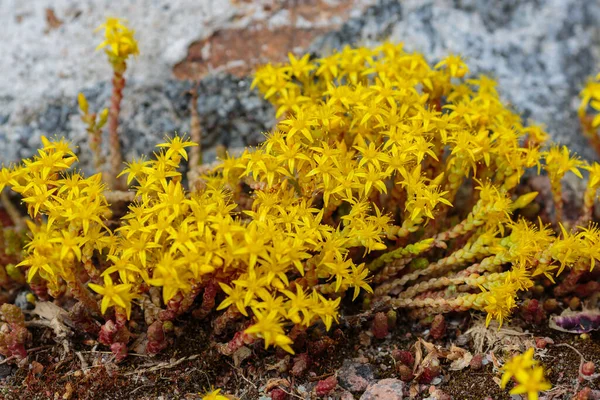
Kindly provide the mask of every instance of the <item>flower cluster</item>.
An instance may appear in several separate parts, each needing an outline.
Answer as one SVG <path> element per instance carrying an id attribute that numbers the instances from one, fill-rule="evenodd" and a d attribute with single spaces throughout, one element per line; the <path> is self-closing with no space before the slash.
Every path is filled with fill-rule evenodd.
<path id="1" fill-rule="evenodd" d="M 516 386 L 510 392 L 511 395 L 527 394 L 528 400 L 537 400 L 539 397 L 539 392 L 548 390 L 553 386 L 544 378 L 544 369 L 537 360 L 533 359 L 534 352 L 534 348 L 529 348 L 526 352 L 515 356 L 505 363 L 502 368 L 503 372 L 501 383 L 503 390 L 512 378 L 516 381 Z"/>
<path id="2" fill-rule="evenodd" d="M 85 293 L 77 274 L 77 264 L 92 270 L 92 260 L 95 251 L 101 251 L 112 247 L 112 236 L 103 222 L 112 214 L 103 193 L 104 187 L 99 174 L 86 178 L 76 172 L 66 173 L 77 159 L 66 141 L 50 141 L 43 136 L 42 141 L 44 145 L 32 159 L 24 160 L 22 165 L 11 168 L 2 168 L 0 187 L 7 185 L 14 191 L 21 195 L 31 218 L 39 223 L 28 222 L 31 233 L 31 239 L 25 247 L 27 255 L 19 265 L 28 267 L 27 280 L 31 283 L 37 283 L 46 286 L 52 296 L 58 297 L 66 291 L 65 281 L 71 285 L 74 295 Z M 93 302 L 85 302 L 93 308 Z"/>
<path id="3" fill-rule="evenodd" d="M 126 82 L 124 75 L 127 69 L 127 60 L 131 55 L 138 56 L 138 43 L 134 36 L 134 31 L 127 27 L 123 20 L 109 17 L 97 30 L 104 30 L 105 40 L 98 45 L 97 49 L 104 49 L 113 70 L 112 85 L 113 85 L 109 111 L 102 111 L 96 122 L 96 115 L 88 112 L 87 102 L 83 95 L 78 96 L 80 107 L 83 114 L 82 119 L 86 124 L 90 139 L 90 146 L 94 154 L 96 167 L 99 172 L 106 160 L 101 156 L 102 127 L 108 120 L 109 142 L 109 168 L 104 177 L 110 189 L 122 189 L 124 185 L 116 177 L 122 166 L 122 156 L 118 131 L 121 103 Z"/>
<path id="4" fill-rule="evenodd" d="M 139 54 L 138 44 L 134 36 L 135 32 L 128 27 L 126 25 L 124 21 L 118 18 L 109 17 L 104 24 L 100 25 L 96 30 L 104 30 L 104 41 L 98 45 L 97 49 L 104 49 L 111 63 L 116 64 L 121 63 L 132 55 L 135 56 Z"/>
<path id="5" fill-rule="evenodd" d="M 469 69 L 459 57 L 452 55 L 431 67 L 421 54 L 404 52 L 401 44 L 386 43 L 375 49 L 345 47 L 342 51 L 321 59 L 299 58 L 290 55 L 290 64 L 281 66 L 268 65 L 259 70 L 253 83 L 277 108 L 277 113 L 282 119 L 260 148 L 245 153 L 237 160 L 225 160 L 221 168 L 223 179 L 230 184 L 247 177 L 262 183 L 261 190 L 277 191 L 281 187 L 293 186 L 298 197 L 311 199 L 324 210 L 324 222 L 349 235 L 349 248 L 363 247 L 362 257 L 374 251 L 387 250 L 367 264 L 376 285 L 373 301 L 388 303 L 395 307 L 420 309 L 424 314 L 442 311 L 474 309 L 488 312 L 488 318 L 502 322 L 516 305 L 516 294 L 531 287 L 536 276 L 552 278 L 557 266 L 593 265 L 597 255 L 599 235 L 594 226 L 574 235 L 564 228 L 559 238 L 547 227 L 510 217 L 514 210 L 527 206 L 537 195 L 533 192 L 516 199 L 512 194 L 526 169 L 544 164 L 552 183 L 558 219 L 562 221 L 561 180 L 568 171 L 580 176 L 579 168 L 586 166 L 563 147 L 542 148 L 548 136 L 540 126 L 524 126 L 520 117 L 501 103 L 493 80 L 485 76 L 463 80 Z M 333 278 L 319 290 L 331 293 L 344 291 L 343 279 Z M 452 209 L 460 189 L 466 187 L 471 189 L 471 202 Z M 590 204 L 595 201 L 597 181 L 589 187 Z M 579 246 L 572 253 L 563 251 L 573 242 Z M 352 228 L 357 224 L 366 226 L 360 231 Z M 439 248 L 447 249 L 441 260 Z M 378 222 L 369 228 L 369 221 Z"/>
<path id="6" fill-rule="evenodd" d="M 37 156 L 19 166 L 3 171 L 7 184 L 20 194 L 28 205 L 31 217 L 40 223 L 29 223 L 33 238 L 26 246 L 27 256 L 20 265 L 28 268 L 28 281 L 43 279 L 53 297 L 61 296 L 67 288 L 92 310 L 99 309 L 86 286 L 103 296 L 99 312 L 105 314 L 114 306 L 116 314 L 130 319 L 132 304 L 152 287 L 160 288 L 164 304 L 177 314 L 183 295 L 194 296 L 212 282 L 218 282 L 228 296 L 218 309 L 234 304 L 240 315 L 248 316 L 251 310 L 257 322 L 246 331 L 265 339 L 265 345 L 275 344 L 291 352 L 291 340 L 285 335 L 284 320 L 307 327 L 320 317 L 328 329 L 336 318 L 340 298 L 330 299 L 310 288 L 321 277 L 335 277 L 338 288 L 370 289 L 365 280 L 367 272 L 363 264 L 357 266 L 345 258 L 344 243 L 349 242 L 348 235 L 321 223 L 323 212 L 311 207 L 306 199 L 297 198 L 292 187 L 256 198 L 254 209 L 239 215 L 230 195 L 221 187 L 215 187 L 209 182 L 203 190 L 191 194 L 184 190 L 178 169 L 181 159 L 187 159 L 186 148 L 194 144 L 176 137 L 160 146 L 161 150 L 152 161 L 141 159 L 132 161 L 123 172 L 129 183 L 135 183 L 136 199 L 118 228 L 111 230 L 107 226 L 110 214 L 99 174 L 85 179 L 79 173 L 66 171 L 77 159 L 64 141 L 52 142 L 44 138 L 44 146 Z M 382 222 L 367 217 L 364 223 L 351 225 L 348 232 L 360 231 Z M 287 204 L 282 202 L 277 196 L 287 196 Z M 375 246 L 378 240 L 365 238 Z M 356 210 L 360 219 L 364 211 Z"/>
<path id="7" fill-rule="evenodd" d="M 123 172 L 135 198 L 121 218 L 112 217 L 100 174 L 87 178 L 69 170 L 77 159 L 65 141 L 44 141 L 39 154 L 18 166 L 1 169 L 0 189 L 7 185 L 22 196 L 34 221 L 24 261 L 29 281 L 46 287 L 52 296 L 59 297 L 67 291 L 106 320 L 99 339 L 120 355 L 137 325 L 126 322 L 141 309 L 147 327 L 148 353 L 160 352 L 177 316 L 191 309 L 201 293 L 202 302 L 193 314 L 202 319 L 215 310 L 227 310 L 214 319 L 215 333 L 222 334 L 230 327 L 241 330 L 221 350 L 227 353 L 260 338 L 266 347 L 275 345 L 293 354 L 295 335 L 320 322 L 328 331 L 339 318 L 339 307 L 345 296 L 353 300 L 365 291 L 364 305 L 410 309 L 416 315 L 462 310 L 478 310 L 502 324 L 516 305 L 518 292 L 530 289 L 538 278 L 554 279 L 566 266 L 572 271 L 589 270 L 600 257 L 600 231 L 594 224 L 580 229 L 561 217 L 561 181 L 567 172 L 580 176 L 580 168 L 591 171 L 580 225 L 587 226 L 600 184 L 600 165 L 585 165 L 565 148 L 544 145 L 548 135 L 538 126 L 528 126 L 500 100 L 493 80 L 485 76 L 464 80 L 469 70 L 459 56 L 450 55 L 432 68 L 421 54 L 405 52 L 401 46 L 387 43 L 375 49 L 349 48 L 320 59 L 290 57 L 290 64 L 259 69 L 253 83 L 276 108 L 280 121 L 259 147 L 223 159 L 212 169 L 204 168 L 192 190 L 185 190 L 180 165 L 188 159 L 187 149 L 195 144 L 177 135 L 160 145 L 153 158 L 130 161 Z M 525 169 L 543 166 L 549 174 L 556 203 L 559 232 L 540 222 L 533 223 L 517 215 L 518 210 L 528 207 L 538 193 L 514 194 Z"/>

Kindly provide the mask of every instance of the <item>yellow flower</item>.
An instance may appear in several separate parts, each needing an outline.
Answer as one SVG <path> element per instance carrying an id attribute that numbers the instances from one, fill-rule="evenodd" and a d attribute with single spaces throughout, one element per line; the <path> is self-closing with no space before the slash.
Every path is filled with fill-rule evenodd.
<path id="1" fill-rule="evenodd" d="M 220 304 L 217 308 L 217 310 L 221 310 L 226 308 L 232 305 L 235 305 L 239 312 L 244 316 L 248 316 L 248 311 L 247 313 L 244 299 L 246 295 L 244 287 L 236 285 L 230 286 L 223 283 L 219 282 L 220 287 L 227 296 Z"/>
<path id="2" fill-rule="evenodd" d="M 504 320 L 509 317 L 514 307 L 516 307 L 515 297 L 517 289 L 516 285 L 508 277 L 503 285 L 493 287 L 488 291 L 482 288 L 484 303 L 484 310 L 488 313 L 486 319 L 486 326 L 488 326 L 493 318 L 498 322 L 500 328 L 502 325 Z"/>
<path id="3" fill-rule="evenodd" d="M 314 311 L 325 324 L 326 330 L 330 330 L 332 324 L 334 320 L 337 322 L 337 310 L 341 300 L 341 296 L 334 300 L 327 299 L 317 292 L 318 291 L 313 290 L 312 295 L 312 299 L 313 303 Z"/>
<path id="4" fill-rule="evenodd" d="M 233 281 L 234 284 L 239 287 L 245 288 L 244 307 L 247 307 L 256 296 L 264 296 L 267 292 L 267 277 L 257 274 L 256 270 L 250 268 L 249 273 Z"/>
<path id="5" fill-rule="evenodd" d="M 89 197 L 84 197 L 73 202 L 73 208 L 70 215 L 68 216 L 67 220 L 77 222 L 83 229 L 84 235 L 87 235 L 91 225 L 95 223 L 104 227 L 103 218 L 104 211 L 107 207 L 100 203 L 100 199 L 96 199 L 96 201 L 90 201 Z"/>
<path id="6" fill-rule="evenodd" d="M 308 76 L 315 67 L 310 64 L 310 54 L 306 54 L 298 60 L 292 53 L 288 53 L 288 57 L 290 61 L 290 64 L 288 68 L 292 75 L 298 79 L 302 79 Z"/>
<path id="7" fill-rule="evenodd" d="M 593 102 L 600 100 L 600 74 L 594 79 L 590 79 L 586 84 L 584 88 L 580 93 L 581 101 L 578 110 L 579 116 L 585 116 L 587 107 Z M 596 127 L 600 125 L 600 116 L 595 116 L 592 126 Z"/>
<path id="8" fill-rule="evenodd" d="M 57 190 L 56 188 L 50 189 L 44 185 L 44 188 L 36 185 L 33 189 L 33 193 L 28 196 L 23 198 L 23 202 L 27 203 L 28 211 L 31 217 L 35 218 L 39 214 L 40 210 L 43 206 L 47 207 L 49 201 L 53 193 Z"/>
<path id="9" fill-rule="evenodd" d="M 517 378 L 518 384 L 510 392 L 511 395 L 527 394 L 529 400 L 538 400 L 540 391 L 545 391 L 551 389 L 552 385 L 545 380 L 543 367 L 537 366 L 530 370 L 521 370 L 517 372 Z"/>
<path id="10" fill-rule="evenodd" d="M 264 339 L 266 348 L 271 345 L 275 345 L 294 355 L 294 352 L 290 345 L 293 343 L 291 339 L 284 334 L 284 330 L 281 321 L 281 317 L 276 310 L 267 311 L 263 312 L 257 309 L 254 311 L 256 319 L 256 323 L 245 330 L 246 334 L 253 334 Z"/>
<path id="11" fill-rule="evenodd" d="M 87 284 L 91 289 L 103 296 L 101 304 L 101 310 L 102 314 L 105 314 L 108 307 L 116 305 L 125 309 L 127 313 L 127 318 L 130 318 L 132 295 L 131 290 L 133 285 L 129 284 L 122 284 L 114 285 L 110 275 L 104 275 L 104 286 L 91 283 Z"/>
<path id="12" fill-rule="evenodd" d="M 296 285 L 296 294 L 288 290 L 284 290 L 283 293 L 291 300 L 288 302 L 287 315 L 288 319 L 297 324 L 302 324 L 308 327 L 315 314 L 312 308 L 313 303 L 311 297 L 304 292 L 300 285 Z"/>
<path id="13" fill-rule="evenodd" d="M 438 64 L 436 64 L 434 68 L 438 69 L 444 66 L 450 72 L 450 76 L 453 77 L 461 78 L 469 72 L 468 67 L 461 58 L 460 56 L 454 55 L 450 55 L 445 58 L 441 60 Z"/>
<path id="14" fill-rule="evenodd" d="M 202 400 L 229 400 L 229 398 L 225 396 L 220 394 L 221 390 L 222 389 L 216 389 L 202 395 Z"/>
<path id="15" fill-rule="evenodd" d="M 96 30 L 96 31 L 104 29 L 105 40 L 97 46 L 97 50 L 104 48 L 111 62 L 124 62 L 131 54 L 135 56 L 139 54 L 138 45 L 137 41 L 134 37 L 134 31 L 128 28 L 123 20 L 109 17 L 104 24 L 100 25 Z"/>
<path id="16" fill-rule="evenodd" d="M 504 389 L 511 378 L 517 375 L 520 370 L 529 368 L 533 366 L 535 361 L 533 360 L 534 348 L 529 348 L 525 353 L 521 354 L 515 356 L 505 363 L 506 364 L 502 367 L 503 373 L 501 383 L 501 387 Z"/>
<path id="17" fill-rule="evenodd" d="M 544 378 L 544 370 L 542 366 L 539 366 L 537 361 L 533 359 L 534 352 L 534 348 L 529 348 L 526 352 L 515 356 L 505 363 L 502 368 L 503 374 L 501 381 L 501 387 L 505 388 L 509 381 L 514 378 L 517 384 L 510 392 L 511 395 L 527 394 L 529 400 L 537 400 L 539 397 L 539 392 L 548 390 L 553 386 Z"/>
<path id="18" fill-rule="evenodd" d="M 373 293 L 373 289 L 369 286 L 367 277 L 368 275 L 368 270 L 363 262 L 358 266 L 352 265 L 351 267 L 352 271 L 347 280 L 348 285 L 354 288 L 353 299 L 354 300 L 356 299 L 361 289 L 362 289 L 369 293 Z"/>
<path id="19" fill-rule="evenodd" d="M 188 147 L 198 146 L 198 144 L 190 141 L 187 141 L 178 136 L 176 136 L 171 139 L 167 139 L 167 143 L 162 143 L 157 145 L 157 147 L 162 148 L 167 148 L 166 157 L 170 159 L 177 155 L 183 157 L 186 161 L 188 158 L 185 148 Z"/>
<path id="20" fill-rule="evenodd" d="M 557 145 L 553 145 L 549 151 L 543 153 L 545 158 L 545 168 L 550 177 L 551 181 L 555 182 L 561 179 L 568 172 L 573 172 L 577 177 L 582 178 L 581 172 L 579 170 L 580 167 L 584 166 L 584 163 L 575 156 L 570 153 L 569 149 L 565 146 L 560 147 Z"/>
<path id="21" fill-rule="evenodd" d="M 23 266 L 29 266 L 27 277 L 27 281 L 31 283 L 31 281 L 38 271 L 42 271 L 46 273 L 48 278 L 54 278 L 57 274 L 54 269 L 50 266 L 49 262 L 50 260 L 45 256 L 38 254 L 33 254 L 28 257 L 16 266 L 18 267 Z"/>
<path id="22" fill-rule="evenodd" d="M 314 141 L 311 128 L 318 124 L 317 123 L 316 120 L 312 118 L 308 115 L 301 109 L 298 113 L 284 120 L 279 123 L 286 132 L 288 138 L 292 139 L 291 138 L 298 133 L 302 134 L 310 143 Z"/>
<path id="23" fill-rule="evenodd" d="M 126 163 L 127 167 L 116 177 L 121 177 L 122 175 L 127 174 L 127 184 L 129 185 L 133 179 L 136 179 L 139 183 L 142 178 L 146 176 L 150 170 L 151 162 L 149 161 L 145 161 L 143 157 L 137 160 L 134 159 L 131 163 Z"/>
<path id="24" fill-rule="evenodd" d="M 123 257 L 118 257 L 113 255 L 109 255 L 108 258 L 113 264 L 104 271 L 103 270 L 102 276 L 110 275 L 115 272 L 118 272 L 120 278 L 123 283 L 128 283 L 131 281 L 130 276 L 140 274 L 141 270 L 134 264 L 129 260 Z"/>
<path id="25" fill-rule="evenodd" d="M 334 279 L 335 277 L 335 292 L 339 291 L 342 284 L 345 279 L 348 279 L 350 271 L 350 267 L 353 266 L 352 260 L 348 260 L 344 261 L 340 260 L 336 260 L 333 262 L 325 263 L 325 266 L 331 274 Z"/>
<path id="26" fill-rule="evenodd" d="M 80 261 L 82 256 L 81 247 L 88 239 L 78 237 L 72 232 L 63 230 L 60 232 L 62 236 L 50 239 L 49 243 L 57 243 L 61 245 L 60 259 L 63 260 L 70 255 L 73 255 L 78 258 L 76 259 Z"/>

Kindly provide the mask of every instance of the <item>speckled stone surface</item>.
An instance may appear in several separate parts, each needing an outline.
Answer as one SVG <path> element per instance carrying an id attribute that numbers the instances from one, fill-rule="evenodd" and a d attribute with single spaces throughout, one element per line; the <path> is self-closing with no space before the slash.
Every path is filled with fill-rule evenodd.
<path id="1" fill-rule="evenodd" d="M 450 53 L 464 54 L 473 74 L 486 73 L 498 79 L 501 96 L 527 119 L 532 119 L 545 124 L 553 139 L 567 144 L 586 158 L 597 157 L 581 135 L 576 115 L 577 95 L 588 76 L 600 71 L 600 2 L 583 0 L 499 0 L 491 2 L 483 0 L 392 1 L 380 0 L 361 15 L 348 21 L 339 29 L 316 39 L 310 50 L 321 55 L 347 44 L 374 45 L 386 39 L 405 42 L 405 49 L 423 52 L 432 63 Z M 202 120 L 205 160 L 214 159 L 214 146 L 218 144 L 234 147 L 256 144 L 274 122 L 274 113 L 271 107 L 249 89 L 250 80 L 220 74 L 203 79 L 200 86 L 198 108 Z M 88 152 L 85 129 L 78 116 L 75 99 L 57 87 L 54 94 L 52 85 L 48 85 L 42 101 L 37 107 L 28 107 L 20 96 L 4 89 L 0 96 L 0 161 L 7 163 L 31 155 L 39 145 L 40 135 L 65 135 L 79 147 L 80 155 Z M 190 84 L 169 79 L 144 79 L 134 75 L 128 82 L 123 105 L 121 130 L 125 159 L 150 151 L 167 133 L 188 131 L 190 116 L 188 91 Z M 87 79 L 88 84 L 80 88 L 89 98 L 92 110 L 106 104 L 110 95 L 110 86 L 106 81 Z M 81 166 L 85 171 L 90 165 L 84 161 Z"/>
<path id="2" fill-rule="evenodd" d="M 270 105 L 260 99 L 258 95 L 249 90 L 250 80 L 223 75 L 203 80 L 199 87 L 198 109 L 202 123 L 205 160 L 214 160 L 214 147 L 219 144 L 234 148 L 255 145 L 262 139 L 262 135 L 274 122 L 274 116 Z M 124 92 L 127 100 L 123 102 L 120 131 L 125 160 L 153 151 L 156 144 L 161 142 L 166 135 L 190 132 L 190 83 L 167 79 L 163 84 L 146 85 L 131 83 Z M 75 99 L 60 97 L 50 100 L 43 108 L 24 119 L 22 124 L 0 124 L 0 150 L 4 163 L 30 156 L 40 144 L 40 135 L 65 136 L 77 147 L 80 155 L 80 167 L 86 170 L 90 164 L 84 160 L 90 159 L 85 126 L 80 119 Z M 95 86 L 82 89 L 90 104 L 90 109 L 99 109 L 108 103 L 111 90 L 109 84 L 101 83 Z M 108 141 L 106 131 L 104 141 Z"/>
<path id="3" fill-rule="evenodd" d="M 403 381 L 393 378 L 389 378 L 380 380 L 370 385 L 360 398 L 360 400 L 378 400 L 382 399 L 391 400 L 401 400 L 404 398 L 403 394 L 405 385 Z"/>

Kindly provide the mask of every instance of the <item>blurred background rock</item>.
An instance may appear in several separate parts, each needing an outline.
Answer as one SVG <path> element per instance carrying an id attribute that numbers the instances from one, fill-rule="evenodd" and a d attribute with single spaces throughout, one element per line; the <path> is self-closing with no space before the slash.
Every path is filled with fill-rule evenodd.
<path id="1" fill-rule="evenodd" d="M 140 0 L 91 0 L 83 2 L 72 0 L 0 0 L 0 20 L 3 38 L 0 45 L 0 161 L 6 164 L 32 155 L 39 144 L 40 135 L 65 136 L 77 144 L 82 159 L 81 168 L 89 172 L 92 158 L 87 146 L 85 128 L 79 117 L 75 96 L 81 90 L 89 99 L 91 111 L 107 107 L 110 94 L 110 68 L 103 53 L 94 51 L 101 38 L 92 31 L 108 16 L 118 16 L 128 20 L 140 43 L 140 56 L 129 65 L 122 109 L 121 137 L 126 159 L 152 150 L 166 134 L 188 132 L 190 124 L 190 90 L 197 85 L 205 161 L 214 159 L 216 145 L 236 148 L 259 143 L 265 130 L 274 124 L 274 111 L 250 89 L 251 74 L 256 65 L 284 60 L 288 52 L 326 54 L 347 44 L 375 45 L 383 40 L 404 41 L 406 49 L 423 52 L 432 63 L 450 53 L 463 54 L 473 74 L 484 73 L 498 79 L 501 96 L 526 118 L 545 124 L 553 139 L 568 145 L 588 159 L 597 157 L 581 134 L 576 113 L 579 92 L 588 77 L 600 71 L 600 2 L 585 0 L 432 0 L 428 1 L 354 0 Z"/>

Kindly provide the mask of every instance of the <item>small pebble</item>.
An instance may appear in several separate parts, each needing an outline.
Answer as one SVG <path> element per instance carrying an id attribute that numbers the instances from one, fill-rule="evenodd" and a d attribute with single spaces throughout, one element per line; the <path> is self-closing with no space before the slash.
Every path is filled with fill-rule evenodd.
<path id="1" fill-rule="evenodd" d="M 569 308 L 574 311 L 580 308 L 581 306 L 581 300 L 577 297 L 575 296 L 571 298 L 571 299 L 569 302 Z"/>
<path id="2" fill-rule="evenodd" d="M 341 387 L 354 393 L 363 392 L 368 386 L 368 385 L 374 381 L 374 375 L 372 367 L 370 364 L 363 364 L 354 362 L 346 359 L 337 374 L 339 380 L 338 382 Z"/>
<path id="3" fill-rule="evenodd" d="M 546 338 L 535 338 L 536 343 L 536 347 L 539 349 L 543 349 L 546 348 L 547 343 L 545 339 Z"/>
<path id="4" fill-rule="evenodd" d="M 581 370 L 582 374 L 586 376 L 590 376 L 594 374 L 595 372 L 595 365 L 593 362 L 589 361 L 589 362 L 584 363 Z"/>
<path id="5" fill-rule="evenodd" d="M 370 385 L 365 392 L 360 398 L 360 400 L 403 400 L 403 393 L 405 384 L 401 380 L 390 378 L 380 380 Z"/>
<path id="6" fill-rule="evenodd" d="M 456 339 L 456 345 L 460 347 L 464 346 L 468 343 L 469 339 L 469 337 L 468 336 L 463 334 L 464 335 L 459 335 Z"/>
<path id="7" fill-rule="evenodd" d="M 482 354 L 478 353 L 479 354 L 474 355 L 470 362 L 470 368 L 473 370 L 479 370 L 482 368 L 483 364 L 483 360 L 484 358 Z"/>

